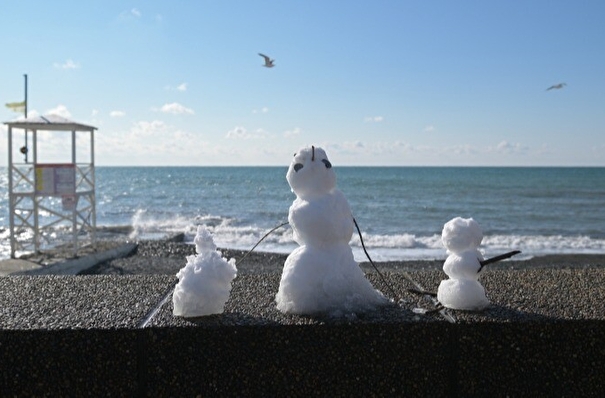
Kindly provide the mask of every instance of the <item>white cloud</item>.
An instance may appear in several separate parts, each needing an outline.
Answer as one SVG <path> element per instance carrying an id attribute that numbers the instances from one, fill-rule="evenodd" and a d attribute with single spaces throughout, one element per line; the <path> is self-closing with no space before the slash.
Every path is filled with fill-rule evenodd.
<path id="1" fill-rule="evenodd" d="M 255 109 L 251 112 L 254 114 L 261 113 L 267 113 L 269 112 L 269 108 L 268 107 L 264 107 L 259 110 Z"/>
<path id="2" fill-rule="evenodd" d="M 262 129 L 258 129 L 253 132 L 248 131 L 247 129 L 241 126 L 237 126 L 233 129 L 228 131 L 225 137 L 228 139 L 241 139 L 245 140 L 252 139 L 265 139 L 269 134 Z"/>
<path id="3" fill-rule="evenodd" d="M 464 155 L 471 155 L 479 152 L 476 148 L 471 145 L 467 144 L 459 144 L 461 145 L 456 145 L 449 147 L 443 148 L 441 149 L 441 153 L 447 154 Z"/>
<path id="4" fill-rule="evenodd" d="M 301 128 L 300 128 L 297 127 L 292 130 L 288 130 L 283 133 L 283 136 L 287 138 L 288 138 L 300 135 L 302 131 Z"/>
<path id="5" fill-rule="evenodd" d="M 125 116 L 125 112 L 116 110 L 117 111 L 111 111 L 110 113 L 110 117 L 121 117 Z"/>
<path id="6" fill-rule="evenodd" d="M 174 102 L 175 103 L 165 104 L 158 110 L 164 113 L 177 114 L 194 114 L 193 110 L 182 105 L 178 103 Z"/>
<path id="7" fill-rule="evenodd" d="M 53 66 L 58 69 L 68 70 L 71 69 L 77 69 L 81 66 L 79 64 L 75 62 L 71 59 L 67 59 L 64 63 L 54 63 Z"/>
<path id="8" fill-rule="evenodd" d="M 163 165 L 196 164 L 200 158 L 206 158 L 203 154 L 210 144 L 201 140 L 199 135 L 179 129 L 160 120 L 142 120 L 132 124 L 126 131 L 107 131 L 96 138 L 100 144 L 96 145 L 97 159 L 110 164 Z"/>
<path id="9" fill-rule="evenodd" d="M 33 109 L 35 110 L 28 110 L 28 118 L 33 118 L 39 116 L 40 114 L 37 110 Z M 24 115 L 21 114 L 18 118 L 19 119 L 24 119 Z M 48 111 L 45 113 L 49 113 Z"/>
<path id="10" fill-rule="evenodd" d="M 65 105 L 60 104 L 56 107 L 48 110 L 47 109 L 46 114 L 53 114 L 61 116 L 67 118 L 71 118 L 71 113 L 70 113 Z M 30 114 L 28 114 L 29 117 L 33 116 Z"/>
<path id="11" fill-rule="evenodd" d="M 97 115 L 98 115 L 99 111 L 95 109 L 93 109 L 91 113 L 91 114 L 93 117 Z"/>
<path id="12" fill-rule="evenodd" d="M 428 125 L 424 128 L 424 132 L 431 132 L 435 131 L 435 127 L 432 125 Z"/>
<path id="13" fill-rule="evenodd" d="M 548 144 L 543 144 L 538 148 L 537 149 L 537 153 L 541 155 L 545 155 L 552 154 L 553 152 L 553 148 Z M 596 148 L 593 148 L 594 151 L 596 149 L 597 151 L 600 149 Z M 605 145 L 603 145 L 604 148 L 602 149 L 605 149 Z M 602 151 L 599 152 L 603 153 Z"/>
<path id="14" fill-rule="evenodd" d="M 369 116 L 371 117 L 366 117 L 364 118 L 364 122 L 381 122 L 384 120 L 383 116 Z"/>
<path id="15" fill-rule="evenodd" d="M 1 140 L 0 141 L 0 153 L 4 154 L 7 153 L 7 147 L 8 149 L 7 140 L 3 139 Z M 7 137 L 6 133 L 8 132 L 8 128 L 5 124 L 0 124 L 0 133 L 3 137 Z M 0 160 L 4 161 L 5 160 L 1 159 Z M 13 143 L 14 147 L 15 143 Z M 5 164 L 7 163 L 2 163 Z"/>
<path id="16" fill-rule="evenodd" d="M 170 91 L 176 90 L 177 91 L 183 92 L 187 91 L 188 85 L 188 84 L 184 82 L 176 86 L 168 85 L 164 86 L 165 90 Z"/>
<path id="17" fill-rule="evenodd" d="M 502 140 L 495 148 L 490 147 L 488 150 L 489 151 L 506 154 L 519 153 L 524 152 L 527 148 L 518 143 L 510 143 L 506 140 Z"/>
<path id="18" fill-rule="evenodd" d="M 155 120 L 150 122 L 146 121 L 141 121 L 134 123 L 129 132 L 133 137 L 140 137 L 153 135 L 155 133 L 162 133 L 168 130 L 169 126 L 162 121 Z"/>
<path id="19" fill-rule="evenodd" d="M 233 129 L 228 131 L 226 135 L 226 138 L 230 139 L 243 138 L 247 135 L 247 131 L 244 127 L 238 126 L 237 126 Z"/>
<path id="20" fill-rule="evenodd" d="M 136 8 L 131 8 L 133 9 L 122 11 L 118 16 L 118 20 L 123 21 L 125 21 L 137 19 L 141 18 L 142 14 L 140 10 Z"/>
<path id="21" fill-rule="evenodd" d="M 366 144 L 360 141 L 345 141 L 338 143 L 330 143 L 326 144 L 326 151 L 331 152 L 342 154 L 357 154 L 369 151 Z"/>

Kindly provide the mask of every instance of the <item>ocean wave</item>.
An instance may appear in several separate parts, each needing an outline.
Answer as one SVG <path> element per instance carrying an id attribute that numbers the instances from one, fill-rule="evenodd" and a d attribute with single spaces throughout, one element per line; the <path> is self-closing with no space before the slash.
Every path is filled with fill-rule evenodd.
<path id="1" fill-rule="evenodd" d="M 485 236 L 479 249 L 485 256 L 489 257 L 512 250 L 520 250 L 522 254 L 514 258 L 521 260 L 540 255 L 553 254 L 605 254 L 605 239 L 597 239 L 586 236 L 569 236 L 557 235 L 553 236 L 539 235 L 494 235 Z M 370 234 L 363 233 L 362 237 L 365 245 L 373 259 L 379 261 L 416 260 L 439 259 L 447 257 L 447 252 L 441 241 L 441 236 L 436 234 L 429 236 L 417 236 L 413 234 L 396 234 L 392 235 Z M 270 228 L 254 226 L 238 226 L 231 220 L 210 217 L 213 222 L 207 226 L 220 247 L 246 250 L 257 244 Z M 291 229 L 287 226 L 278 229 L 267 236 L 256 250 L 288 253 L 299 245 L 293 241 Z M 366 261 L 358 234 L 354 234 L 350 244 L 358 261 Z M 192 240 L 197 227 L 190 226 L 187 240 Z"/>
<path id="2" fill-rule="evenodd" d="M 161 216 L 139 208 L 130 219 L 131 229 L 130 239 L 160 239 L 170 235 L 184 233 L 186 242 L 192 243 L 199 225 L 204 225 L 213 235 L 215 243 L 222 248 L 249 250 L 263 240 L 255 250 L 268 252 L 289 253 L 299 245 L 293 240 L 291 228 L 287 225 L 281 227 L 268 234 L 269 231 L 281 223 L 261 225 L 243 223 L 238 219 L 208 214 L 193 217 L 180 215 Z M 522 254 L 514 258 L 518 260 L 549 254 L 605 254 L 605 239 L 584 236 L 495 234 L 484 236 L 480 250 L 488 257 L 512 250 L 520 250 Z M 374 261 L 432 260 L 445 258 L 447 253 L 438 234 L 424 236 L 411 233 L 395 234 L 375 234 L 363 233 L 363 242 Z M 2 228 L 0 232 L 0 258 L 8 258 L 10 254 L 10 228 Z M 367 261 L 359 236 L 355 233 L 350 243 L 357 261 Z M 60 231 L 53 231 L 53 234 L 60 234 Z"/>
<path id="3" fill-rule="evenodd" d="M 508 250 L 515 249 L 530 253 L 537 255 L 546 254 L 580 253 L 587 254 L 605 254 L 605 239 L 597 238 L 592 238 L 588 236 L 571 236 L 555 235 L 551 236 L 539 235 L 496 235 L 492 236 L 485 236 L 481 245 L 492 250 Z"/>

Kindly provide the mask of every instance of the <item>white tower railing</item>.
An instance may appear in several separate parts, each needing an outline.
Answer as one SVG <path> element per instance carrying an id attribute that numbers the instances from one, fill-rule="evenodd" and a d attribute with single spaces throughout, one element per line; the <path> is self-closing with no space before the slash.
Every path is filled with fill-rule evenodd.
<path id="1" fill-rule="evenodd" d="M 38 253 L 44 248 L 68 247 L 76 257 L 78 250 L 86 241 L 96 245 L 95 171 L 94 164 L 94 127 L 74 122 L 56 115 L 48 115 L 29 118 L 5 123 L 8 127 L 8 181 L 11 259 L 18 253 Z M 56 131 L 71 132 L 71 157 L 69 161 L 57 163 L 39 163 L 38 131 Z M 31 131 L 32 141 L 32 163 L 16 161 L 13 145 L 13 130 L 23 130 L 26 135 Z M 89 133 L 89 160 L 83 162 L 76 156 L 77 144 L 77 132 Z M 20 152 L 25 155 L 29 152 L 29 148 L 21 147 Z"/>

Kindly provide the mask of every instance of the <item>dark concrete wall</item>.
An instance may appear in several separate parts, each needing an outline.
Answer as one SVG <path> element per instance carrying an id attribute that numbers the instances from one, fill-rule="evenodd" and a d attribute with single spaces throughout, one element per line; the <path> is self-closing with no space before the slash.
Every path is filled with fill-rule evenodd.
<path id="1" fill-rule="evenodd" d="M 265 396 L 463 396 L 599 396 L 605 389 L 605 322 L 600 320 L 468 324 L 430 323 L 408 323 L 183 327 L 120 329 L 0 330 L 0 396 Z"/>

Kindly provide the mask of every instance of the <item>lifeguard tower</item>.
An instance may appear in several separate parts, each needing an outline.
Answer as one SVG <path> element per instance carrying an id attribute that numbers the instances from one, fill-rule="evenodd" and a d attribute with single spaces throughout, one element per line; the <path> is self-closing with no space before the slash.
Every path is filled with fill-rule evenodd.
<path id="1" fill-rule="evenodd" d="M 37 253 L 44 249 L 61 247 L 77 256 L 79 249 L 86 243 L 96 245 L 95 173 L 94 166 L 94 127 L 72 121 L 57 115 L 47 115 L 28 118 L 4 123 L 8 128 L 8 180 L 11 258 L 15 258 L 16 253 Z M 42 158 L 44 147 L 40 146 L 40 134 L 51 132 L 51 138 L 63 139 L 61 147 L 57 148 L 50 144 L 54 153 L 65 151 L 65 159 L 44 163 Z M 27 140 L 27 135 L 31 134 L 31 151 L 27 146 L 13 147 L 15 130 L 22 130 Z M 89 153 L 86 160 L 77 157 L 76 150 Z M 49 149 L 50 140 L 44 140 L 45 146 Z M 27 162 L 27 155 L 31 153 L 31 163 Z M 18 158 L 23 155 L 26 159 L 20 163 Z"/>

